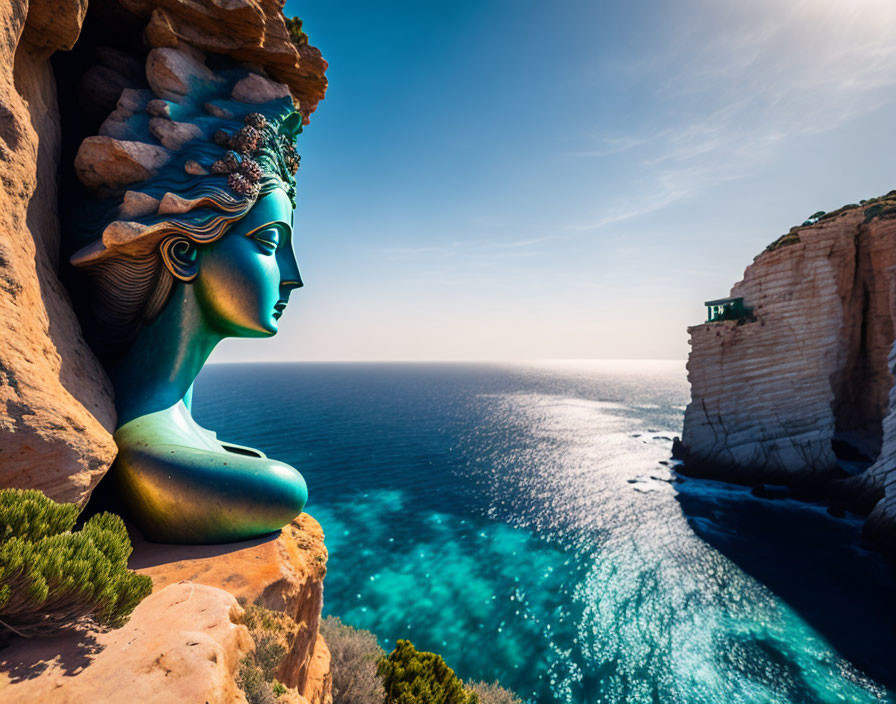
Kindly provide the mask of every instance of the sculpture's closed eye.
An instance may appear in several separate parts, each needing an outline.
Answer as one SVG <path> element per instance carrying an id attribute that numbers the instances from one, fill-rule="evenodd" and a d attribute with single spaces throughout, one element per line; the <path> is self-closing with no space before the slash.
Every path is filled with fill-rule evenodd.
<path id="1" fill-rule="evenodd" d="M 273 254 L 278 248 L 280 240 L 280 234 L 278 228 L 274 227 L 268 227 L 255 231 L 249 235 L 258 243 L 263 251 L 269 254 Z"/>

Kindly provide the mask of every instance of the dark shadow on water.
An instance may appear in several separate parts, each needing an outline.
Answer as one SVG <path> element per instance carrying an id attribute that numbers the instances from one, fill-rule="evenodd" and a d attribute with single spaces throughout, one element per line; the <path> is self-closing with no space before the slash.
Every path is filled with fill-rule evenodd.
<path id="1" fill-rule="evenodd" d="M 825 507 L 789 499 L 756 498 L 747 488 L 706 480 L 688 479 L 677 486 L 677 498 L 690 525 L 697 535 L 784 601 L 858 669 L 890 690 L 896 689 L 896 669 L 893 665 L 896 647 L 896 567 L 882 556 L 861 546 L 861 520 L 856 517 L 836 518 L 827 513 Z"/>

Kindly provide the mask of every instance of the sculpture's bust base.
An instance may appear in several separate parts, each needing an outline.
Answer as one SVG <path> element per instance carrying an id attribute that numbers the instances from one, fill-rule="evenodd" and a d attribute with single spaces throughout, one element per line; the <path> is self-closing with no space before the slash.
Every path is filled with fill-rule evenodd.
<path id="1" fill-rule="evenodd" d="M 136 701 L 225 703 L 246 701 L 235 683 L 240 661 L 253 647 L 246 627 L 238 625 L 242 611 L 236 598 L 287 613 L 301 626 L 282 664 L 278 679 L 295 691 L 290 701 L 296 704 L 326 704 L 331 701 L 330 653 L 318 632 L 327 555 L 320 524 L 304 513 L 278 535 L 239 543 L 209 546 L 159 545 L 136 540 L 130 567 L 153 578 L 154 593 L 138 606 L 126 627 L 103 634 L 74 634 L 48 639 L 15 642 L 0 652 L 0 700 L 7 702 L 56 701 L 77 704 L 126 698 Z"/>
<path id="2" fill-rule="evenodd" d="M 306 483 L 296 468 L 267 457 L 260 451 L 219 441 L 214 433 L 197 425 L 183 401 L 168 408 L 135 418 L 118 427 L 114 436 L 120 452 L 109 474 L 112 492 L 120 498 L 126 518 L 134 521 L 146 537 L 154 542 L 175 544 L 225 544 L 266 535 L 289 523 L 302 512 L 308 496 Z"/>

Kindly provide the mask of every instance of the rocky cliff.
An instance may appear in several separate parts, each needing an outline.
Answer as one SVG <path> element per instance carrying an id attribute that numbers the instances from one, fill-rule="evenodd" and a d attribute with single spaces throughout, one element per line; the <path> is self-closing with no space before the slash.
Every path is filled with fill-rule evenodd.
<path id="1" fill-rule="evenodd" d="M 892 354 L 896 317 L 896 191 L 887 196 L 838 210 L 793 229 L 762 252 L 746 270 L 743 279 L 732 287 L 730 297 L 742 297 L 748 313 L 735 319 L 709 322 L 689 328 L 691 348 L 688 369 L 692 398 L 686 412 L 681 447 L 689 473 L 735 481 L 780 483 L 825 490 L 833 500 L 854 506 L 858 497 L 866 510 L 878 503 L 869 520 L 869 533 L 896 542 L 896 413 Z"/>
<path id="2" fill-rule="evenodd" d="M 73 48 L 86 15 L 86 0 L 11 0 L 0 4 L 0 274 L 0 486 L 38 488 L 56 500 L 84 503 L 114 458 L 116 449 L 111 436 L 115 420 L 111 387 L 104 372 L 85 343 L 65 291 L 57 275 L 59 260 L 59 232 L 57 175 L 61 145 L 60 121 L 54 76 L 49 60 L 54 51 Z"/>

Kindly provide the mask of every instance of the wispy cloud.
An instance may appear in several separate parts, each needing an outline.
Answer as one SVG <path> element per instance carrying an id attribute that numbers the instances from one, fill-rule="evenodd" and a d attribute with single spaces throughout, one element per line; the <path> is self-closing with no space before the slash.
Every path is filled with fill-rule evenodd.
<path id="1" fill-rule="evenodd" d="M 771 163 L 791 140 L 826 133 L 896 101 L 896 4 L 889 0 L 857 0 L 847 3 L 824 0 L 743 3 L 737 10 L 706 0 L 691 3 L 697 11 L 680 13 L 682 26 L 666 28 L 669 36 L 678 37 L 651 56 L 641 56 L 625 70 L 633 84 L 653 87 L 641 100 L 656 118 L 639 133 L 610 135 L 575 153 L 584 158 L 625 155 L 639 181 L 622 190 L 616 203 L 601 203 L 599 212 L 587 220 L 570 224 L 567 229 L 584 233 L 657 211 L 683 199 L 697 195 L 718 183 L 746 176 Z"/>

